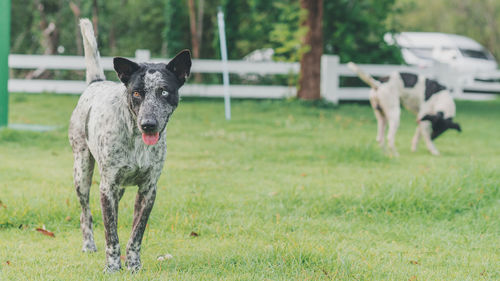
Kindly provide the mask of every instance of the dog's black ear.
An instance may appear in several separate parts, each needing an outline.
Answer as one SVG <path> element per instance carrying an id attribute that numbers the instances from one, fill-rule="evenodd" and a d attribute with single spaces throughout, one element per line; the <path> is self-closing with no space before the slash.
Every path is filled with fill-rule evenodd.
<path id="1" fill-rule="evenodd" d="M 174 73 L 181 83 L 181 85 L 185 83 L 186 77 L 190 75 L 190 71 L 192 63 L 191 62 L 191 56 L 190 51 L 186 49 L 177 54 L 168 64 L 166 68 L 173 73 Z"/>
<path id="2" fill-rule="evenodd" d="M 133 73 L 135 73 L 140 67 L 137 63 L 121 57 L 114 57 L 113 62 L 114 68 L 121 82 L 122 81 L 127 86 Z"/>
<path id="3" fill-rule="evenodd" d="M 454 122 L 453 123 L 452 117 L 445 119 L 446 125 L 448 128 L 458 130 L 456 131 L 461 132 L 461 128 L 459 124 Z"/>
<path id="4" fill-rule="evenodd" d="M 426 115 L 424 116 L 419 120 L 424 121 L 429 121 L 434 122 L 432 121 L 436 120 L 436 116 L 434 115 Z"/>
<path id="5" fill-rule="evenodd" d="M 459 132 L 461 132 L 462 131 L 460 125 L 458 123 L 450 122 L 449 128 L 457 130 Z"/>

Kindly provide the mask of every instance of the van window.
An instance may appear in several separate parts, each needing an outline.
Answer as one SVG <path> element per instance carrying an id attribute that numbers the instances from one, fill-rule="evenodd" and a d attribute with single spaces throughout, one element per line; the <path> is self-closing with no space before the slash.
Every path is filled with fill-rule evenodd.
<path id="1" fill-rule="evenodd" d="M 419 48 L 413 47 L 407 49 L 410 51 L 416 56 L 420 58 L 427 59 L 432 59 L 432 55 L 433 49 L 431 48 Z"/>
<path id="2" fill-rule="evenodd" d="M 460 48 L 460 51 L 464 57 L 471 58 L 480 59 L 489 60 L 489 58 L 488 54 L 484 51 L 480 50 L 464 49 Z"/>

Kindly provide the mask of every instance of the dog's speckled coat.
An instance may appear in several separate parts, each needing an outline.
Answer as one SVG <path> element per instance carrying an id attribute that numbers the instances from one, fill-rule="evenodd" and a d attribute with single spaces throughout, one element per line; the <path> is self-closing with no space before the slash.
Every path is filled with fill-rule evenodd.
<path id="1" fill-rule="evenodd" d="M 168 64 L 137 64 L 123 58 L 115 58 L 114 66 L 122 83 L 118 83 L 106 81 L 102 70 L 96 41 L 92 31 L 92 25 L 88 19 L 82 19 L 80 23 L 84 42 L 88 87 L 81 96 L 70 120 L 69 137 L 74 156 L 74 184 L 82 209 L 81 220 L 81 228 L 83 235 L 83 251 L 96 251 L 92 227 L 92 217 L 89 206 L 89 194 L 95 161 L 101 174 L 100 190 L 102 211 L 106 242 L 106 270 L 111 272 L 121 269 L 120 250 L 117 232 L 118 203 L 124 191 L 124 186 L 135 185 L 139 187 L 136 199 L 132 231 L 127 247 L 127 268 L 135 272 L 141 267 L 140 256 L 141 243 L 145 227 L 155 200 L 157 184 L 166 156 L 166 125 L 179 100 L 178 92 L 190 70 L 191 63 L 189 51 L 183 51 Z M 142 138 L 143 134 L 160 135 L 155 145 L 146 145 Z"/>

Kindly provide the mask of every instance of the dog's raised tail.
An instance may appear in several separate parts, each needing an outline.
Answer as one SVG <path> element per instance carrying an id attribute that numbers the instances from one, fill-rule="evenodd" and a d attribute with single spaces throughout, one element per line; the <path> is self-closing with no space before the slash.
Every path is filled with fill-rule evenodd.
<path id="1" fill-rule="evenodd" d="M 347 65 L 350 69 L 358 75 L 361 80 L 368 84 L 371 88 L 376 89 L 378 89 L 381 83 L 368 74 L 361 70 L 355 63 L 351 62 L 350 61 Z"/>
<path id="2" fill-rule="evenodd" d="M 104 73 L 103 69 L 100 63 L 100 57 L 96 40 L 93 29 L 93 26 L 90 20 L 86 18 L 82 18 L 80 21 L 80 28 L 83 39 L 84 50 L 86 69 L 86 81 L 87 85 L 97 81 L 102 81 L 106 79 Z"/>

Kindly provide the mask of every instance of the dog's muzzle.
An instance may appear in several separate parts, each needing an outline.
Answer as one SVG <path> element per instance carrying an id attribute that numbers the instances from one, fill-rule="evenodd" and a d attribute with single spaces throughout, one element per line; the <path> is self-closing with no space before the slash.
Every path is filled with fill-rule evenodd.
<path id="1" fill-rule="evenodd" d="M 159 139 L 158 124 L 157 120 L 151 119 L 146 119 L 141 122 L 142 137 L 143 141 L 146 145 L 153 145 L 157 143 Z"/>
<path id="2" fill-rule="evenodd" d="M 141 123 L 141 128 L 144 133 L 149 134 L 153 133 L 157 131 L 158 123 L 156 120 L 152 119 L 147 119 L 142 122 Z"/>

